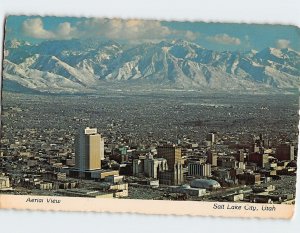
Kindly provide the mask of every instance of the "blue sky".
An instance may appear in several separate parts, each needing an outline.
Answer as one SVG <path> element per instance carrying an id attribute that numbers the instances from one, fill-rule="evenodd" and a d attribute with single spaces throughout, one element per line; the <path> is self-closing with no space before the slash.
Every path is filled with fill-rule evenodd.
<path id="1" fill-rule="evenodd" d="M 46 40 L 61 40 L 78 39 L 95 38 L 101 40 L 114 40 L 123 43 L 128 43 L 135 44 L 145 42 L 158 42 L 164 40 L 182 39 L 194 42 L 206 48 L 220 51 L 231 50 L 236 50 L 243 51 L 252 49 L 259 50 L 269 47 L 285 48 L 288 47 L 300 51 L 300 32 L 299 28 L 293 26 L 273 25 L 243 24 L 232 24 L 193 22 L 157 21 L 132 19 L 130 20 L 114 19 L 92 18 L 57 17 L 23 16 L 8 16 L 6 23 L 5 39 L 10 40 L 14 39 L 27 41 L 36 43 Z"/>

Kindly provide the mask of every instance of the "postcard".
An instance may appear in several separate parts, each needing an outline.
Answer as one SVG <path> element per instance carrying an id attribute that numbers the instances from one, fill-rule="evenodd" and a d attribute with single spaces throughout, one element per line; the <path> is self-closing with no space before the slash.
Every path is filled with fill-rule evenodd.
<path id="1" fill-rule="evenodd" d="M 0 208 L 12 209 L 114 212 L 208 216 L 278 218 L 289 218 L 293 217 L 296 192 L 296 180 L 298 145 L 300 66 L 299 27 L 285 25 L 220 23 L 110 18 L 100 18 L 10 15 L 6 19 L 2 71 L 0 173 Z"/>

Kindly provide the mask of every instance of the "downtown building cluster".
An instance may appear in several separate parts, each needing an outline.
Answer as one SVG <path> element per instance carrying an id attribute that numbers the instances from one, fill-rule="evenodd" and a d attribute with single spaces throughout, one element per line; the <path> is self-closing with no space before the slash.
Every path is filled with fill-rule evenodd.
<path id="1" fill-rule="evenodd" d="M 288 191 L 279 194 L 272 182 L 280 180 L 282 175 L 287 176 L 294 176 L 296 172 L 295 153 L 295 147 L 290 143 L 279 144 L 276 148 L 271 148 L 268 141 L 261 135 L 253 139 L 253 143 L 246 148 L 239 149 L 235 148 L 228 148 L 222 139 L 215 133 L 209 133 L 201 145 L 191 142 L 187 139 L 179 140 L 176 144 L 165 142 L 154 147 L 132 148 L 127 145 L 108 147 L 103 136 L 94 128 L 87 127 L 79 130 L 74 139 L 75 155 L 65 150 L 66 157 L 61 156 L 64 150 L 57 145 L 51 145 L 55 148 L 49 148 L 49 153 L 58 152 L 60 156 L 49 156 L 45 159 L 33 156 L 29 151 L 19 153 L 22 160 L 32 171 L 23 172 L 21 177 L 8 172 L 1 174 L 1 190 L 8 192 L 18 192 L 23 193 L 27 190 L 40 190 L 40 194 L 56 193 L 56 195 L 91 197 L 137 198 L 138 193 L 143 198 L 143 192 L 134 192 L 132 197 L 129 189 L 140 190 L 150 193 L 155 189 L 160 191 L 161 199 L 209 199 L 237 201 L 270 202 L 282 202 L 289 203 L 294 201 L 294 194 Z M 1 151 L 2 171 L 8 171 L 10 166 L 18 167 L 18 161 L 14 161 L 6 152 Z M 156 193 L 152 198 L 159 198 Z"/>
<path id="2" fill-rule="evenodd" d="M 269 141 L 261 135 L 253 138 L 252 142 L 242 148 L 229 146 L 226 140 L 227 136 L 216 133 L 209 133 L 201 143 L 194 142 L 187 138 L 178 139 L 176 143 L 163 141 L 155 145 L 143 145 L 135 147 L 125 143 L 110 143 L 94 128 L 82 128 L 73 136 L 66 134 L 64 138 L 56 138 L 56 143 L 45 146 L 42 138 L 35 138 L 35 148 L 22 144 L 20 140 L 12 144 L 7 140 L 3 140 L 1 152 L 1 182 L 0 191 L 19 194 L 63 195 L 68 196 L 93 197 L 156 199 L 239 201 L 285 203 L 294 203 L 294 187 L 289 186 L 289 177 L 295 177 L 296 171 L 296 155 L 297 148 L 291 142 L 281 143 L 272 148 Z M 277 189 L 280 185 L 282 190 Z M 34 152 L 38 148 L 38 153 Z"/>

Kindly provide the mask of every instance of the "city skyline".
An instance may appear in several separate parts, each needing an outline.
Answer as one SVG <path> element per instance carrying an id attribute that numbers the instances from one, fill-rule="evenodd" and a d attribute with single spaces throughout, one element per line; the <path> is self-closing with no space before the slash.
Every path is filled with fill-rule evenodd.
<path id="1" fill-rule="evenodd" d="M 16 195 L 54 196 L 185 201 L 285 204 L 294 205 L 296 192 L 299 109 L 298 88 L 300 81 L 300 54 L 297 50 L 298 29 L 292 26 L 231 24 L 193 22 L 168 22 L 162 21 L 59 17 L 7 16 L 3 69 L 3 115 L 0 162 L 1 193 Z"/>
<path id="2" fill-rule="evenodd" d="M 10 182 L 7 176 L 2 177 L 6 182 L 1 192 L 32 192 L 36 194 L 86 197 L 125 198 L 142 199 L 212 201 L 210 200 L 243 202 L 265 202 L 271 200 L 275 203 L 294 203 L 295 177 L 296 140 L 298 133 L 288 134 L 285 127 L 281 128 L 280 132 L 274 131 L 270 133 L 267 127 L 263 133 L 257 133 L 258 128 L 253 129 L 249 128 L 250 132 L 240 135 L 236 133 L 240 126 L 236 128 L 230 133 L 221 125 L 218 130 L 212 125 L 208 131 L 192 135 L 190 130 L 185 129 L 183 134 L 178 132 L 166 134 L 162 127 L 153 132 L 145 129 L 143 124 L 136 128 L 128 131 L 125 121 L 116 117 L 113 121 L 109 113 L 106 121 L 104 115 L 96 120 L 86 118 L 90 114 L 83 109 L 84 115 L 78 114 L 68 117 L 61 115 L 59 110 L 53 120 L 61 119 L 65 128 L 70 123 L 74 125 L 73 129 L 58 130 L 50 128 L 42 129 L 44 133 L 40 134 L 39 126 L 34 124 L 27 130 L 23 131 L 31 140 L 38 135 L 42 140 L 27 141 L 21 138 L 15 141 L 9 137 L 6 130 L 10 124 L 7 117 L 26 114 L 31 114 L 16 103 L 9 108 L 4 107 L 4 138 L 2 138 L 2 157 L 7 158 L 19 156 L 23 159 L 17 164 L 26 175 L 18 185 L 14 177 Z M 98 134 L 98 128 L 104 135 L 104 160 L 100 154 L 100 141 L 103 137 Z M 93 97 L 91 102 L 81 103 L 92 111 L 94 101 Z M 26 97 L 35 99 L 34 95 L 28 94 L 17 94 Z M 39 165 L 38 160 L 42 158 L 46 159 L 47 163 Z M 58 103 L 62 103 L 64 96 L 56 96 Z M 11 172 L 8 163 L 2 160 L 2 164 Z M 28 168 L 36 170 L 33 174 L 25 172 Z M 47 101 L 48 97 L 39 98 L 39 102 Z M 191 110 L 196 110 L 194 105 L 188 105 Z M 233 103 L 234 109 L 242 105 Z M 257 98 L 249 96 L 255 103 Z M 147 97 L 143 101 L 154 101 Z M 158 111 L 155 116 L 161 119 Z M 57 110 L 57 103 L 52 106 Z M 137 99 L 136 103 L 140 103 L 141 99 Z M 121 105 L 125 110 L 127 105 Z M 131 112 L 126 113 L 122 110 L 125 116 Z M 272 121 L 277 120 L 270 118 L 266 118 Z M 140 135 L 132 138 L 133 134 Z M 102 99 L 98 97 L 96 103 Z M 66 99 L 64 104 L 70 103 Z M 96 124 L 96 128 L 89 127 Z M 146 188 L 148 192 L 141 192 Z M 38 121 L 44 117 L 39 116 Z M 30 143 L 34 145 L 31 150 Z M 34 107 L 29 102 L 30 108 Z M 80 103 L 78 98 L 76 105 Z M 94 138 L 91 143 L 90 137 Z M 212 108 L 207 106 L 207 110 Z M 68 110 L 65 114 L 69 115 Z"/>

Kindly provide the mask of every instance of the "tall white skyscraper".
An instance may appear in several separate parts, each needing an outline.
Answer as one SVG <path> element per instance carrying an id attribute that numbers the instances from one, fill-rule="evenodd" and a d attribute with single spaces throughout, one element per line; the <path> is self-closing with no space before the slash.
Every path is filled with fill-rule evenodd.
<path id="1" fill-rule="evenodd" d="M 96 128 L 90 128 L 88 127 L 84 129 L 81 129 L 75 138 L 75 164 L 76 168 L 80 171 L 88 171 L 92 170 L 101 169 L 101 162 L 104 158 L 104 140 L 99 133 L 98 133 Z"/>

